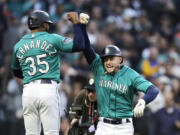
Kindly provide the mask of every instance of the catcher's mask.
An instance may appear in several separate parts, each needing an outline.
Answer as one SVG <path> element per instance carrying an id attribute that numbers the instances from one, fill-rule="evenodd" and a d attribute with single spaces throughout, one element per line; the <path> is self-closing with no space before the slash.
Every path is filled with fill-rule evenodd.
<path id="1" fill-rule="evenodd" d="M 103 50 L 101 56 L 102 61 L 104 62 L 104 58 L 106 57 L 113 56 L 118 56 L 122 57 L 122 60 L 120 64 L 123 63 L 123 57 L 121 51 L 117 46 L 113 45 L 107 45 Z"/>
<path id="2" fill-rule="evenodd" d="M 30 30 L 32 30 L 39 27 L 44 23 L 53 24 L 53 22 L 51 21 L 48 13 L 44 11 L 40 10 L 37 10 L 33 12 L 28 16 L 28 26 Z"/>

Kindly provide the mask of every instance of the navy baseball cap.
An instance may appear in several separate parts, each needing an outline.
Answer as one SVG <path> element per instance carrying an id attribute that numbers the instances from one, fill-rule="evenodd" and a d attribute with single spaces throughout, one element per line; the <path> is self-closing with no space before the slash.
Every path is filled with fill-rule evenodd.
<path id="1" fill-rule="evenodd" d="M 88 84 L 84 86 L 84 89 L 87 89 L 89 91 L 95 91 L 94 79 L 92 78 L 90 79 L 89 80 Z"/>

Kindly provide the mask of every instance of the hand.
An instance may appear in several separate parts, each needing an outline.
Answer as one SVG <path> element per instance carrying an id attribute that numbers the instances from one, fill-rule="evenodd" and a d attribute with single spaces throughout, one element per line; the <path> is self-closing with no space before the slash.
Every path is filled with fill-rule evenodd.
<path id="1" fill-rule="evenodd" d="M 78 13 L 76 12 L 68 12 L 67 15 L 67 19 L 73 23 L 73 24 L 77 24 L 79 22 L 78 19 Z"/>
<path id="2" fill-rule="evenodd" d="M 146 104 L 144 100 L 143 99 L 139 99 L 138 102 L 135 107 L 133 111 L 134 113 L 134 117 L 142 117 L 144 114 L 145 104 Z"/>
<path id="3" fill-rule="evenodd" d="M 72 128 L 75 123 L 78 122 L 78 119 L 75 118 L 74 117 L 70 123 L 70 128 Z"/>
<path id="4" fill-rule="evenodd" d="M 88 23 L 90 18 L 88 14 L 82 13 L 80 13 L 80 23 L 83 24 L 87 24 Z"/>
<path id="5" fill-rule="evenodd" d="M 178 129 L 180 129 L 180 121 L 178 120 L 176 120 L 175 123 L 175 127 Z"/>

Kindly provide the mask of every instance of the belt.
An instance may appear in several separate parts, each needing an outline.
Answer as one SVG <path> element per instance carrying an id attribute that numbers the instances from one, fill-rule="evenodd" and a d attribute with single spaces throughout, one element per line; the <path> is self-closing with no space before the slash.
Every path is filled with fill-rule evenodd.
<path id="1" fill-rule="evenodd" d="M 52 81 L 48 79 L 41 79 L 41 82 L 39 83 L 44 84 L 52 84 Z"/>
<path id="2" fill-rule="evenodd" d="M 99 119 L 105 123 L 114 124 L 118 124 L 129 123 L 132 121 L 128 118 L 118 119 L 112 119 L 104 118 Z"/>
<path id="3" fill-rule="evenodd" d="M 24 87 L 25 87 L 30 84 L 53 84 L 57 85 L 57 82 L 53 80 L 47 79 L 37 79 L 39 80 L 35 80 L 24 85 Z"/>

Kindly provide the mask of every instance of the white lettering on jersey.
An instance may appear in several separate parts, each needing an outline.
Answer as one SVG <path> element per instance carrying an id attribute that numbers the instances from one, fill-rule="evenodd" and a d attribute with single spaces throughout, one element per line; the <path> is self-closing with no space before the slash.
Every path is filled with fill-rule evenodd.
<path id="1" fill-rule="evenodd" d="M 106 87 L 106 80 L 104 80 L 104 87 Z"/>
<path id="2" fill-rule="evenodd" d="M 102 87 L 103 84 L 103 80 L 100 80 L 99 82 L 99 86 Z"/>
<path id="3" fill-rule="evenodd" d="M 114 89 L 118 89 L 119 87 L 117 83 L 115 83 L 115 85 Z"/>
<path id="4" fill-rule="evenodd" d="M 44 50 L 47 43 L 48 42 L 44 41 L 43 42 L 41 46 L 41 50 L 42 48 Z"/>
<path id="5" fill-rule="evenodd" d="M 34 42 L 32 39 L 31 43 L 30 48 L 34 48 L 35 47 Z"/>
<path id="6" fill-rule="evenodd" d="M 20 63 L 21 59 L 22 61 L 23 55 L 19 56 L 17 53 L 16 57 L 17 57 Z"/>
<path id="7" fill-rule="evenodd" d="M 37 40 L 36 43 L 36 48 L 39 48 L 40 46 L 40 40 Z"/>
<path id="8" fill-rule="evenodd" d="M 123 93 L 127 93 L 128 91 L 128 90 L 127 86 L 125 86 L 122 84 L 120 84 L 116 82 L 108 81 L 104 80 L 100 80 L 99 83 L 99 87 L 103 87 L 108 88 L 115 90 L 117 90 Z"/>
<path id="9" fill-rule="evenodd" d="M 27 43 L 25 44 L 24 45 L 25 51 L 29 50 L 29 47 Z"/>
<path id="10" fill-rule="evenodd" d="M 25 52 L 21 46 L 19 49 L 19 51 L 24 55 Z"/>
<path id="11" fill-rule="evenodd" d="M 112 89 L 115 89 L 115 84 L 116 83 L 112 82 Z"/>
<path id="12" fill-rule="evenodd" d="M 18 51 L 19 49 L 19 52 L 23 55 L 19 55 L 19 53 L 17 57 L 20 59 L 23 59 L 24 54 L 29 50 L 33 49 L 34 48 L 39 48 L 43 50 L 49 54 L 50 55 L 57 53 L 57 51 L 54 47 L 54 51 L 52 48 L 53 51 L 50 51 L 50 47 L 51 48 L 54 46 L 52 44 L 48 44 L 47 46 L 47 41 L 40 42 L 40 40 L 37 40 L 36 42 L 36 46 L 35 44 L 33 40 L 29 42 L 31 43 L 28 45 L 28 43 L 26 43 L 22 46 L 24 47 L 19 47 Z"/>
<path id="13" fill-rule="evenodd" d="M 48 49 L 53 46 L 50 44 L 48 44 L 48 45 L 45 49 L 46 52 L 48 52 Z"/>
<path id="14" fill-rule="evenodd" d="M 123 91 L 123 93 L 127 93 L 127 87 L 124 86 Z"/>
<path id="15" fill-rule="evenodd" d="M 119 88 L 120 91 L 122 87 L 122 86 L 120 83 Z"/>
<path id="16" fill-rule="evenodd" d="M 112 82 L 110 81 L 107 82 L 107 87 L 111 87 Z"/>

